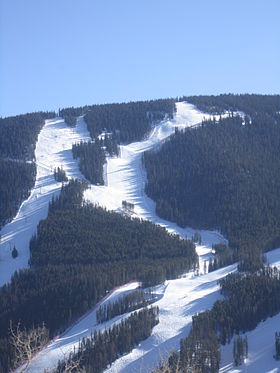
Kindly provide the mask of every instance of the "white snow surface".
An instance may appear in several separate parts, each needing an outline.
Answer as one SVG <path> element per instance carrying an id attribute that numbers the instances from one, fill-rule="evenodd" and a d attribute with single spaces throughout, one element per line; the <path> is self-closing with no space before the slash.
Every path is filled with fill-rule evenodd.
<path id="1" fill-rule="evenodd" d="M 164 291 L 163 297 L 157 302 L 154 305 L 159 307 L 159 324 L 154 327 L 150 337 L 140 343 L 138 347 L 114 362 L 106 371 L 112 373 L 123 372 L 127 373 L 134 372 L 148 372 L 157 367 L 162 359 L 167 358 L 171 351 L 175 351 L 179 349 L 180 338 L 186 338 L 190 330 L 192 322 L 192 316 L 200 312 L 211 308 L 216 300 L 220 298 L 219 287 L 217 281 L 232 272 L 236 271 L 237 267 L 235 264 L 204 275 L 196 276 L 191 272 L 179 279 L 166 281 Z"/>
<path id="2" fill-rule="evenodd" d="M 108 370 L 108 372 L 137 372 L 141 371 L 145 372 L 158 365 L 162 358 L 166 357 L 170 352 L 179 348 L 180 339 L 187 336 L 192 322 L 192 316 L 201 311 L 211 308 L 214 302 L 220 298 L 219 287 L 217 280 L 236 270 L 236 265 L 232 265 L 227 267 L 205 275 L 197 276 L 192 272 L 187 274 L 179 279 L 166 281 L 165 284 L 154 287 L 153 291 L 157 296 L 159 300 L 152 305 L 158 306 L 160 310 L 159 319 L 159 324 L 155 326 L 150 337 L 144 341 L 130 353 L 123 356 L 114 363 Z M 53 341 L 41 352 L 32 360 L 27 372 L 42 372 L 46 368 L 51 369 L 56 367 L 58 360 L 66 357 L 78 344 L 83 337 L 89 337 L 94 330 L 101 331 L 129 316 L 129 314 L 120 315 L 109 321 L 102 324 L 96 324 L 96 311 L 101 304 L 103 305 L 109 301 L 113 302 L 117 299 L 124 296 L 138 287 L 140 283 L 134 282 L 118 288 L 84 316 L 65 332 Z"/>
<path id="3" fill-rule="evenodd" d="M 124 372 L 128 373 L 133 372 L 150 372 L 153 368 L 157 367 L 160 361 L 169 355 L 170 351 L 178 351 L 180 339 L 188 335 L 191 325 L 192 316 L 199 312 L 211 308 L 214 302 L 221 297 L 219 291 L 219 287 L 217 281 L 231 272 L 235 272 L 237 268 L 235 264 L 204 275 L 196 276 L 190 273 L 183 278 L 166 282 L 164 296 L 154 305 L 158 305 L 160 309 L 160 323 L 154 328 L 150 337 L 141 343 L 138 347 L 128 354 L 115 361 L 112 365 L 106 372 L 111 373 Z M 275 332 L 280 330 L 280 314 L 261 322 L 252 332 L 245 333 L 248 337 L 249 355 L 244 364 L 236 368 L 233 363 L 233 338 L 231 343 L 221 347 L 221 364 L 220 373 L 234 373 L 241 372 L 256 373 L 273 372 L 275 373 L 280 371 L 280 362 L 272 358 L 275 353 Z M 268 264 L 280 268 L 280 248 L 266 254 Z"/>
<path id="4" fill-rule="evenodd" d="M 182 103 L 177 103 L 177 112 L 173 120 L 163 120 L 160 124 L 155 126 L 146 140 L 125 145 L 120 146 L 120 157 L 107 158 L 107 181 L 105 186 L 97 186 L 93 185 L 84 194 L 85 199 L 111 210 L 121 210 L 123 200 L 134 203 L 135 207 L 134 211 L 136 217 L 147 219 L 154 221 L 159 219 L 155 215 L 155 203 L 145 195 L 144 190 L 146 179 L 145 171 L 142 165 L 141 157 L 144 152 L 157 147 L 175 131 L 175 126 L 179 129 L 188 127 L 192 127 L 200 123 L 207 115 L 203 114 L 194 108 L 192 104 Z"/>
<path id="5" fill-rule="evenodd" d="M 0 286 L 10 281 L 11 277 L 16 270 L 22 269 L 28 267 L 29 253 L 29 245 L 30 239 L 36 232 L 39 221 L 47 217 L 49 203 L 53 197 L 59 194 L 62 184 L 55 181 L 53 174 L 54 168 L 62 166 L 69 178 L 84 178 L 79 170 L 77 162 L 72 156 L 72 144 L 81 140 L 91 140 L 86 125 L 82 117 L 79 117 L 76 127 L 68 127 L 62 118 L 56 118 L 47 120 L 39 135 L 35 150 L 35 154 L 37 171 L 35 184 L 28 199 L 22 203 L 16 216 L 12 221 L 3 227 L 1 231 L 0 252 Z M 19 254 L 16 259 L 12 259 L 11 252 L 15 244 Z"/>
<path id="6" fill-rule="evenodd" d="M 230 373 L 245 372 L 251 373 L 280 372 L 280 362 L 275 360 L 273 356 L 275 353 L 275 332 L 280 330 L 280 314 L 277 315 L 262 322 L 253 330 L 243 335 L 248 335 L 248 357 L 245 361 L 245 363 L 237 367 L 233 363 L 233 343 L 234 337 L 231 341 L 231 343 L 221 347 L 221 367 L 219 371 L 221 373 Z"/>
<path id="7" fill-rule="evenodd" d="M 97 305 L 91 310 L 77 321 L 76 323 L 66 330 L 63 334 L 51 341 L 47 347 L 43 350 L 32 360 L 31 364 L 27 370 L 27 372 L 43 372 L 46 368 L 50 370 L 56 367 L 59 359 L 63 360 L 73 349 L 78 347 L 79 341 L 84 337 L 90 337 L 94 330 L 101 331 L 111 326 L 115 323 L 120 322 L 123 318 L 128 316 L 129 314 L 117 316 L 111 320 L 102 324 L 97 324 L 96 317 L 96 311 L 100 305 L 104 305 L 109 302 L 114 302 L 119 298 L 128 294 L 138 288 L 140 284 L 137 282 L 132 282 L 114 290 Z"/>

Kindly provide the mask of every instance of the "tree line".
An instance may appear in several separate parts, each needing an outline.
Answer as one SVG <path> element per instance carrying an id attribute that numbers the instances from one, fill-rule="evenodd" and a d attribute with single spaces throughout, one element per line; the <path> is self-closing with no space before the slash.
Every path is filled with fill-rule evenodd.
<path id="1" fill-rule="evenodd" d="M 59 113 L 65 120 L 65 122 L 71 126 L 76 126 L 76 116 L 83 115 L 92 139 L 92 142 L 76 144 L 72 149 L 74 158 L 79 157 L 79 166 L 80 170 L 91 183 L 103 184 L 102 167 L 105 161 L 104 154 L 104 150 L 111 156 L 118 155 L 118 145 L 121 142 L 131 142 L 141 140 L 151 129 L 153 123 L 163 119 L 166 115 L 171 118 L 176 110 L 175 101 L 171 99 L 156 100 L 133 102 L 117 104 L 109 104 L 85 106 L 84 107 L 60 109 Z"/>
<path id="2" fill-rule="evenodd" d="M 32 161 L 34 158 L 34 152 L 37 139 L 39 133 L 44 124 L 44 121 L 55 116 L 55 112 L 37 112 L 14 116 L 4 118 L 0 118 L 0 158 L 8 158 L 20 160 L 28 160 Z"/>
<path id="3" fill-rule="evenodd" d="M 66 124 L 71 127 L 75 127 L 77 123 L 77 117 L 84 115 L 86 111 L 91 107 L 89 106 L 85 106 L 81 107 L 72 107 L 60 109 L 58 115 L 64 119 Z"/>
<path id="4" fill-rule="evenodd" d="M 164 119 L 165 115 L 172 117 L 175 110 L 175 101 L 171 99 L 162 99 L 160 100 L 156 100 L 115 104 L 96 105 L 92 106 L 85 116 L 85 120 L 92 138 L 94 138 L 105 129 L 109 132 L 115 132 L 119 133 L 120 141 L 126 143 L 137 141 L 141 140 L 151 129 L 151 123 Z"/>
<path id="5" fill-rule="evenodd" d="M 40 112 L 3 118 L 0 118 L 0 209 L 0 228 L 15 216 L 21 204 L 29 196 L 30 191 L 34 184 L 36 176 L 36 167 L 34 161 L 34 155 L 35 145 L 40 131 L 45 120 L 55 115 L 51 112 Z"/>
<path id="6" fill-rule="evenodd" d="M 77 143 L 72 146 L 72 152 L 74 159 L 78 159 L 79 167 L 81 172 L 90 183 L 95 184 L 104 184 L 103 173 L 103 168 L 106 161 L 106 155 L 111 156 L 118 156 L 119 152 L 118 143 L 117 138 L 112 134 L 104 134 L 104 136 L 100 136 L 93 140 L 93 141 Z"/>
<path id="7" fill-rule="evenodd" d="M 190 266 L 196 261 L 195 246 L 190 240 L 181 240 L 178 235 L 169 235 L 165 229 L 147 221 L 122 216 L 117 213 L 107 211 L 99 207 L 88 204 L 82 205 L 82 191 L 86 186 L 77 181 L 71 181 L 69 185 L 63 187 L 59 199 L 51 201 L 48 219 L 41 221 L 38 226 L 36 235 L 30 242 L 30 262 L 31 266 L 84 263 L 89 264 L 111 263 L 120 261 L 148 259 L 153 260 L 179 258 L 185 258 L 190 259 Z"/>
<path id="8" fill-rule="evenodd" d="M 67 371 L 67 366 L 75 366 L 75 368 L 70 371 L 77 372 L 84 371 L 90 373 L 102 373 L 107 366 L 112 364 L 115 360 L 124 354 L 129 352 L 143 340 L 144 340 L 150 336 L 153 328 L 159 322 L 158 317 L 159 311 L 158 307 L 153 307 L 149 308 L 144 308 L 144 309 L 134 313 L 126 319 L 121 321 L 121 323 L 113 326 L 103 332 L 94 332 L 94 335 L 89 338 L 83 339 L 80 344 L 77 352 L 71 354 L 67 361 L 60 362 L 55 373 L 61 373 Z"/>
<path id="9" fill-rule="evenodd" d="M 68 180 L 68 176 L 67 178 L 66 173 L 63 168 L 64 167 L 56 167 L 58 168 L 54 168 L 54 177 L 56 181 L 61 182 L 67 182 Z"/>
<path id="10" fill-rule="evenodd" d="M 233 346 L 233 355 L 235 367 L 236 366 L 243 364 L 245 359 L 248 358 L 248 338 L 247 336 L 243 337 L 239 335 L 239 336 L 234 339 Z"/>
<path id="11" fill-rule="evenodd" d="M 214 258 L 210 258 L 209 261 L 208 272 L 211 272 L 223 267 L 227 266 L 231 264 L 239 259 L 238 255 L 236 251 L 235 252 L 229 249 L 228 246 L 222 243 L 217 243 L 219 244 L 213 244 L 212 247 L 212 251 L 214 255 Z"/>
<path id="12" fill-rule="evenodd" d="M 76 108 L 72 107 L 59 110 L 59 115 L 63 117 L 68 124 L 75 125 L 74 119 L 78 116 L 83 115 L 88 127 L 90 133 L 93 140 L 99 136 L 102 132 L 110 132 L 116 135 L 119 134 L 119 140 L 122 142 L 129 142 L 138 141 L 142 139 L 144 135 L 150 131 L 152 123 L 162 120 L 166 115 L 172 117 L 176 109 L 175 103 L 175 99 L 157 99 L 159 100 L 140 101 L 125 103 L 119 103 L 96 105 L 88 105 Z"/>
<path id="13" fill-rule="evenodd" d="M 0 188 L 0 227 L 7 223 L 14 216 L 15 216 L 23 200 L 27 199 L 29 195 L 30 191 L 33 186 L 35 182 L 36 176 L 36 167 L 34 163 L 30 163 L 18 161 L 4 160 L 0 159 L 0 181 L 1 179 Z"/>
<path id="14" fill-rule="evenodd" d="M 227 112 L 241 111 L 253 119 L 254 119 L 254 116 L 261 112 L 267 114 L 274 119 L 279 120 L 280 100 L 280 95 L 272 95 L 250 94 L 221 94 L 217 96 L 211 95 L 213 96 L 185 96 L 178 99 L 181 101 L 187 101 L 195 105 L 199 109 L 204 112 L 207 112 L 213 114 L 221 114 Z"/>
<path id="15" fill-rule="evenodd" d="M 147 306 L 157 299 L 152 292 L 148 293 L 143 290 L 137 290 L 119 299 L 112 303 L 112 302 L 105 303 L 105 304 L 100 306 L 96 312 L 96 318 L 98 323 L 102 323 L 110 320 L 116 316 L 129 312 L 131 312 L 137 309 Z"/>

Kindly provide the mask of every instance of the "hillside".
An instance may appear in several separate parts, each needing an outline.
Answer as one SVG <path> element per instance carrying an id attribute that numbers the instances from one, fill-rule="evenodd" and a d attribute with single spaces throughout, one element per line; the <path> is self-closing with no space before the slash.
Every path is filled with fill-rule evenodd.
<path id="1" fill-rule="evenodd" d="M 172 119 L 175 109 L 175 99 L 157 99 L 159 100 L 140 101 L 125 103 L 119 103 L 96 105 L 88 105 L 83 107 L 73 108 L 75 107 L 61 109 L 59 113 L 70 126 L 75 126 L 77 116 L 84 116 L 88 129 L 93 140 L 99 136 L 104 130 L 113 134 L 115 138 L 122 142 L 131 142 L 141 140 L 151 129 L 152 124 L 163 120 L 167 114 Z"/>
<path id="2" fill-rule="evenodd" d="M 1 298 L 6 306 L 13 304 L 13 308 L 6 312 L 2 321 L 6 325 L 5 318 L 21 318 L 26 326 L 45 319 L 52 333 L 59 328 L 64 328 L 73 318 L 82 313 L 99 298 L 99 294 L 117 283 L 128 281 L 131 275 L 134 280 L 136 274 L 147 283 L 161 281 L 187 270 L 190 262 L 188 257 L 184 258 L 187 253 L 179 252 L 174 257 L 174 250 L 170 248 L 164 249 L 168 242 L 165 233 L 159 248 L 165 250 L 165 255 L 155 253 L 147 247 L 141 255 L 143 245 L 147 224 L 141 224 L 144 230 L 140 235 L 142 243 L 139 247 L 139 253 L 142 257 L 141 261 L 135 257 L 136 253 L 130 250 L 136 245 L 128 245 L 129 251 L 123 253 L 132 257 L 126 270 L 122 262 L 117 261 L 115 266 L 108 264 L 106 258 L 101 258 L 96 246 L 97 260 L 105 262 L 98 263 L 100 270 L 84 263 L 92 260 L 93 256 L 89 257 L 87 249 L 83 254 L 83 249 L 88 247 L 83 240 L 77 239 L 76 235 L 80 229 L 76 226 L 77 210 L 75 204 L 66 215 L 58 211 L 53 217 L 57 216 L 55 224 L 39 225 L 47 227 L 51 235 L 47 238 L 45 228 L 41 231 L 45 238 L 39 246 L 32 241 L 34 263 L 32 270 L 28 270 L 15 275 L 12 281 L 12 286 L 2 287 L 3 294 Z M 76 127 L 67 127 L 61 119 L 56 118 L 46 123 L 39 137 L 36 149 L 38 168 L 38 184 L 32 192 L 32 198 L 26 201 L 19 212 L 19 218 L 14 221 L 19 228 L 16 233 L 13 229 L 14 225 L 8 225 L 9 233 L 5 240 L 9 239 L 17 236 L 19 256 L 16 260 L 7 257 L 1 265 L 5 265 L 4 279 L 16 268 L 27 267 L 23 262 L 28 260 L 28 240 L 39 220 L 46 215 L 46 205 L 52 195 L 56 195 L 62 185 L 54 180 L 52 168 L 62 164 L 67 176 L 82 178 L 81 174 L 77 171 L 77 163 L 71 156 L 71 145 L 76 137 L 81 140 L 88 138 L 84 127 L 84 121 L 80 118 Z M 190 106 L 182 104 L 174 122 L 167 119 L 154 129 L 147 140 L 135 144 L 135 148 L 132 153 L 125 152 L 125 147 L 121 147 L 121 156 L 128 156 L 127 160 L 132 161 L 131 166 L 141 178 L 136 178 L 136 199 L 142 194 L 142 174 L 137 172 L 137 167 L 141 167 L 141 153 L 145 148 L 155 146 L 172 133 L 176 125 L 185 126 L 186 119 L 191 124 L 198 123 L 202 116 Z M 202 232 L 206 246 L 201 246 L 199 252 L 206 257 L 211 249 L 212 242 L 218 242 L 223 238 L 214 232 Z M 55 244 L 65 243 L 65 249 L 59 254 L 60 248 L 56 249 L 56 257 L 61 259 L 61 263 L 58 267 L 55 263 L 48 264 L 48 250 Z M 94 189 L 104 193 L 105 200 L 112 201 L 111 190 L 108 186 L 91 186 L 89 193 L 99 198 Z M 65 236 L 58 240 L 51 233 L 60 223 L 73 231 L 67 231 Z M 52 306 L 54 312 L 46 312 L 47 308 L 43 305 L 56 303 L 61 310 L 58 314 Z M 75 250 L 68 257 L 72 263 L 67 269 L 63 263 L 69 248 Z M 124 193 L 130 193 L 131 185 L 128 183 L 120 188 L 116 183 L 115 188 Z M 119 158 L 109 158 L 107 170 L 108 183 L 112 186 L 109 175 L 115 175 L 109 172 L 111 160 L 119 162 Z M 79 289 L 75 305 L 69 309 L 67 302 L 75 299 L 76 291 L 74 291 L 73 284 Z M 97 286 L 99 290 L 92 293 L 93 299 L 88 297 L 89 286 Z M 81 218 L 86 224 L 88 233 L 92 223 L 90 217 L 82 218 L 82 213 Z M 115 200 L 117 204 L 116 209 L 119 213 L 122 201 L 118 196 Z M 149 203 L 146 207 L 148 214 L 153 213 L 153 206 Z M 123 224 L 129 229 L 129 218 L 122 218 Z M 94 279 L 106 277 L 100 286 Z M 110 245 L 110 230 L 107 230 L 105 236 Z M 2 348 L 9 348 L 3 335 Z M 122 176 L 124 184 L 129 182 L 125 172 Z M 154 240 L 156 231 L 152 231 L 152 240 L 146 240 L 147 243 Z M 111 245 L 112 258 L 118 258 Z M 125 231 L 121 230 L 114 233 L 114 238 Z M 107 227 L 103 224 L 99 224 L 98 231 Z M 67 296 L 67 286 L 74 298 Z M 135 236 L 128 235 L 127 239 L 135 241 Z M 139 205 L 135 203 L 135 213 L 141 205 L 141 201 Z M 23 313 L 19 303 L 25 304 Z M 174 227 L 169 227 L 173 233 L 178 228 Z M 173 247 L 175 237 L 170 236 Z M 39 251 L 34 251 L 34 247 L 42 247 Z M 5 249 L 6 245 L 4 241 L 0 245 Z M 72 218 L 75 225 L 68 224 Z M 82 286 L 83 281 L 87 282 L 87 287 Z M 179 246 L 184 245 L 182 241 L 178 241 Z M 188 229 L 188 235 L 192 235 L 192 231 Z M 61 287 L 57 288 L 60 281 L 67 279 L 61 282 Z M 124 199 L 131 201 L 125 194 Z M 118 221 L 120 215 L 114 215 Z M 104 200 L 102 197 L 100 201 L 101 206 Z M 84 287 L 85 293 L 79 290 Z M 76 242 L 73 247 L 73 237 Z M 50 243 L 49 249 L 45 244 Z M 121 243 L 125 239 L 121 236 Z M 6 365 L 7 354 L 4 360 Z M 45 257 L 47 261 L 41 261 Z M 21 294 L 20 298 L 15 294 Z M 143 217 L 140 212 L 139 217 Z M 5 300 L 9 299 L 8 304 Z"/>
<path id="3" fill-rule="evenodd" d="M 237 116 L 216 120 L 204 121 L 200 127 L 195 130 L 178 131 L 159 150 L 145 153 L 145 163 L 148 181 L 146 187 L 147 194 L 156 201 L 156 211 L 161 217 L 176 222 L 181 226 L 189 226 L 207 229 L 216 229 L 222 232 L 229 240 L 231 247 L 240 249 L 256 246 L 264 250 L 276 247 L 280 244 L 279 228 L 280 214 L 279 216 L 280 161 L 277 155 L 280 144 L 280 119 L 275 110 L 280 108 L 280 98 L 272 96 L 271 103 L 264 108 L 258 105 L 259 100 L 252 96 L 251 101 L 257 111 L 252 114 L 252 109 L 248 106 L 248 116 L 245 120 Z M 216 99 L 219 104 L 215 112 L 221 107 L 225 110 L 246 109 L 247 97 L 237 96 L 242 105 L 226 106 L 222 100 Z M 205 99 L 202 97 L 200 107 L 206 107 Z M 214 97 L 208 105 L 213 109 Z M 191 101 L 200 103 L 199 97 Z M 265 96 L 263 102 L 270 101 Z"/>
<path id="4" fill-rule="evenodd" d="M 22 115 L 12 117 L 0 118 L 0 178 L 1 182 L 0 189 L 0 228 L 14 217 L 21 204 L 29 195 L 35 181 L 36 173 L 36 167 L 34 162 L 34 155 L 35 145 L 40 131 L 44 124 L 44 120 L 53 116 L 54 112 L 39 112 Z"/>
<path id="5" fill-rule="evenodd" d="M 142 141 L 118 145 L 118 151 L 109 152 L 112 136 L 101 124 L 94 138 L 90 139 L 85 120 L 85 108 L 66 109 L 65 117 L 73 115 L 74 120 L 67 124 L 59 117 L 46 122 L 38 138 L 35 151 L 37 166 L 36 183 L 29 198 L 24 202 L 13 222 L 4 227 L 0 253 L 1 283 L 8 283 L 0 289 L 1 369 L 6 372 L 14 353 L 8 339 L 9 319 L 16 325 L 19 319 L 27 331 L 44 323 L 53 339 L 32 361 L 28 371 L 37 373 L 57 366 L 58 360 L 70 358 L 59 365 L 60 372 L 82 356 L 89 370 L 91 350 L 97 355 L 98 366 L 108 366 L 110 372 L 120 371 L 125 372 L 156 368 L 162 358 L 181 348 L 180 357 L 183 367 L 189 366 L 184 349 L 193 349 L 193 364 L 199 364 L 201 369 L 210 362 L 214 372 L 219 366 L 219 350 L 226 353 L 222 358 L 223 369 L 233 369 L 227 347 L 219 347 L 239 332 L 259 328 L 259 322 L 269 316 L 276 320 L 279 309 L 279 272 L 263 268 L 258 272 L 254 272 L 262 265 L 259 247 L 267 249 L 278 245 L 278 161 L 273 156 L 279 147 L 278 114 L 275 110 L 275 96 L 264 96 L 263 106 L 259 96 L 241 96 L 224 95 L 215 97 L 201 97 L 201 110 L 204 104 L 212 114 L 203 113 L 182 99 L 177 104 L 173 115 L 160 113 L 162 121 L 154 123 Z M 104 305 L 114 298 L 123 303 L 126 295 L 139 286 L 139 281 L 148 288 L 142 291 L 155 296 L 155 320 L 151 321 L 148 313 L 139 304 L 134 315 L 124 309 L 112 319 L 98 323 L 97 318 L 99 305 Z M 161 178 L 158 190 L 165 193 L 174 181 L 171 202 L 179 202 L 172 216 L 158 217 L 158 204 L 145 194 L 146 173 L 143 153 L 154 168 L 153 178 Z M 231 254 L 217 264 L 223 266 L 237 259 L 243 259 L 238 267 L 237 263 L 216 270 L 217 258 Z M 239 250 L 228 251 L 227 241 L 218 231 L 194 230 L 211 227 L 226 233 L 230 246 Z M 8 247 L 15 241 L 19 252 L 19 257 L 13 260 Z M 58 168 L 66 173 L 64 180 L 56 180 L 54 172 Z M 113 118 L 110 106 L 102 107 L 103 115 Z M 195 205 L 191 214 L 183 205 L 186 201 Z M 259 343 L 248 352 L 253 356 L 261 348 Z M 272 263 L 279 263 L 279 251 L 275 250 Z M 250 273 L 232 275 L 239 269 L 249 269 Z M 169 360 L 170 366 L 180 360 L 173 354 Z M 273 358 L 266 355 L 265 359 L 274 367 Z M 86 183 L 78 165 L 89 181 L 97 185 Z M 143 325 L 143 335 L 137 329 L 139 324 Z M 14 269 L 27 268 L 13 275 Z M 147 188 L 151 185 L 147 168 L 148 178 Z M 183 183 L 180 177 L 190 177 Z M 168 195 L 162 199 L 169 203 Z M 183 195 L 187 190 L 191 195 Z"/>
<path id="6" fill-rule="evenodd" d="M 13 352 L 7 343 L 9 320 L 15 325 L 20 321 L 27 329 L 44 322 L 49 330 L 51 336 L 66 327 L 93 306 L 115 286 L 134 280 L 142 281 L 144 285 L 153 285 L 195 268 L 197 263 L 197 257 L 194 244 L 190 241 L 182 240 L 177 236 L 168 234 L 165 229 L 148 222 L 123 217 L 89 205 L 82 207 L 83 190 L 87 185 L 72 181 L 63 189 L 59 198 L 51 202 L 48 218 L 39 224 L 36 237 L 34 236 L 30 243 L 31 256 L 30 261 L 31 268 L 15 274 L 12 278 L 11 284 L 0 289 L 0 338 L 1 354 L 0 367 L 9 369 L 8 356 L 13 360 Z M 4 354 L 5 349 L 9 354 Z"/>
<path id="7" fill-rule="evenodd" d="M 129 143 L 135 141 L 140 141 L 147 136 L 153 127 L 166 117 L 172 118 L 176 110 L 174 99 L 160 99 L 156 100 L 97 105 L 93 105 L 75 108 L 74 107 L 61 109 L 59 113 L 64 119 L 69 126 L 75 127 L 78 115 L 83 117 L 85 121 L 92 140 L 85 143 L 75 144 L 72 149 L 74 158 L 79 160 L 79 167 L 84 176 L 93 184 L 104 184 L 103 175 L 103 166 L 105 163 L 105 153 L 111 156 L 118 156 L 119 153 L 118 144 L 123 143 Z"/>

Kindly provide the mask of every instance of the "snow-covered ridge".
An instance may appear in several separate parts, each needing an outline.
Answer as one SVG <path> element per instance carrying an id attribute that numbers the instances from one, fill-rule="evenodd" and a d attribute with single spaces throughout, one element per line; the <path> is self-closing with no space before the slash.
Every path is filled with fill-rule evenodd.
<path id="1" fill-rule="evenodd" d="M 55 167 L 63 167 L 68 177 L 83 178 L 78 168 L 77 162 L 72 158 L 72 144 L 81 140 L 89 140 L 90 138 L 86 125 L 82 117 L 79 117 L 76 128 L 68 127 L 62 118 L 56 118 L 46 121 L 39 135 L 35 150 L 35 154 L 37 171 L 35 184 L 31 191 L 29 198 L 22 203 L 16 216 L 12 221 L 3 227 L 1 231 L 0 252 L 0 286 L 10 281 L 11 277 L 16 270 L 22 269 L 28 267 L 29 253 L 29 240 L 36 231 L 39 221 L 47 217 L 49 203 L 53 195 L 58 195 L 62 184 L 55 181 L 53 173 Z M 13 259 L 10 252 L 15 244 L 19 254 L 17 258 Z"/>

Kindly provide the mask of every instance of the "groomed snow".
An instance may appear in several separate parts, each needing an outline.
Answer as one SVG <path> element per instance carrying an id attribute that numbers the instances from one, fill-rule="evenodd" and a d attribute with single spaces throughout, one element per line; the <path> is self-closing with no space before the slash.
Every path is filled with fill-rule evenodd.
<path id="1" fill-rule="evenodd" d="M 89 201 L 100 205 L 108 209 L 117 211 L 121 209 L 123 200 L 134 203 L 135 207 L 135 216 L 147 219 L 154 221 L 156 219 L 155 214 L 155 203 L 144 195 L 144 186 L 146 178 L 141 159 L 143 153 L 148 150 L 155 148 L 166 139 L 175 131 L 175 127 L 180 129 L 193 126 L 200 123 L 206 116 L 195 109 L 192 105 L 185 103 L 177 103 L 177 112 L 173 120 L 166 120 L 155 126 L 147 139 L 142 141 L 120 146 L 120 157 L 107 158 L 107 181 L 105 186 L 97 186 L 93 185 L 85 192 L 84 198 Z"/>
<path id="2" fill-rule="evenodd" d="M 153 290 L 159 300 L 152 305 L 158 306 L 160 310 L 159 319 L 159 324 L 154 328 L 150 337 L 144 341 L 130 353 L 117 360 L 107 372 L 137 372 L 141 371 L 145 372 L 158 365 L 162 358 L 168 356 L 170 351 L 178 349 L 179 345 L 180 339 L 187 336 L 192 322 L 192 316 L 201 311 L 211 308 L 214 302 L 220 298 L 219 289 L 217 280 L 236 270 L 236 265 L 232 265 L 211 273 L 202 276 L 195 276 L 193 272 L 187 274 L 179 279 L 167 281 L 162 285 L 156 286 Z M 66 357 L 78 344 L 83 337 L 89 337 L 94 330 L 101 331 L 129 316 L 128 314 L 118 316 L 108 322 L 101 324 L 96 324 L 96 311 L 100 304 L 104 305 L 108 300 L 112 302 L 137 288 L 140 284 L 135 282 L 123 286 L 117 289 L 108 297 L 59 337 L 49 344 L 50 345 L 34 358 L 27 372 L 41 372 L 46 368 L 51 369 L 56 367 L 58 360 Z"/>
<path id="3" fill-rule="evenodd" d="M 111 367 L 107 369 L 107 373 L 129 372 L 147 372 L 156 367 L 163 358 L 168 356 L 171 351 L 178 350 L 180 339 L 188 335 L 191 325 L 192 316 L 198 312 L 211 308 L 214 302 L 221 297 L 217 280 L 236 270 L 236 265 L 232 265 L 204 275 L 196 276 L 191 272 L 179 279 L 167 281 L 163 284 L 154 288 L 154 292 L 158 295 L 159 300 L 153 304 L 159 307 L 160 311 L 159 317 L 160 323 L 154 328 L 150 337 L 141 343 L 130 353 L 123 356 L 113 363 Z M 232 343 L 221 348 L 221 373 L 230 372 L 249 372 L 254 373 L 277 372 L 280 364 L 273 359 L 274 349 L 274 337 L 275 331 L 280 330 L 280 313 L 278 315 L 259 324 L 256 329 L 248 333 L 249 357 L 246 364 L 237 368 L 233 366 Z M 59 359 L 68 355 L 78 343 L 81 338 L 89 336 L 95 330 L 103 330 L 118 322 L 129 314 L 116 317 L 108 322 L 100 325 L 96 325 L 96 312 L 98 305 L 73 326 L 67 330 L 64 334 L 54 341 L 33 360 L 28 372 L 42 372 L 46 368 L 51 368 L 55 367 Z M 138 283 L 130 283 L 115 290 L 99 304 L 104 304 L 109 301 L 114 301 L 137 288 Z M 279 266 L 280 249 L 267 253 L 268 263 Z"/>
<path id="4" fill-rule="evenodd" d="M 160 323 L 153 329 L 151 337 L 144 341 L 135 349 L 130 353 L 117 360 L 106 372 L 111 373 L 123 372 L 127 373 L 132 372 L 148 372 L 157 367 L 160 360 L 169 355 L 170 351 L 174 350 L 178 350 L 180 338 L 184 338 L 188 335 L 191 325 L 192 315 L 207 309 L 210 309 L 215 301 L 220 298 L 219 287 L 216 281 L 232 272 L 236 272 L 236 264 L 198 277 L 188 273 L 186 277 L 178 280 L 167 281 L 163 298 L 154 304 L 160 307 Z M 241 366 L 235 367 L 233 363 L 233 339 L 229 345 L 221 347 L 221 366 L 220 373 L 239 372 L 257 373 L 272 372 L 276 373 L 280 371 L 280 362 L 275 360 L 273 357 L 275 353 L 275 332 L 280 330 L 280 314 L 261 322 L 253 331 L 245 334 L 248 336 L 249 356 L 245 363 Z M 280 249 L 266 253 L 268 264 L 280 268 Z"/>
<path id="5" fill-rule="evenodd" d="M 137 282 L 133 282 L 120 287 L 113 291 L 95 307 L 62 334 L 52 342 L 32 360 L 31 364 L 27 370 L 27 372 L 43 372 L 45 368 L 50 369 L 56 368 L 59 359 L 64 360 L 73 349 L 78 347 L 79 341 L 84 337 L 90 337 L 94 330 L 101 331 L 115 323 L 120 322 L 123 318 L 128 316 L 129 314 L 118 316 L 102 324 L 97 324 L 96 319 L 96 311 L 100 305 L 104 305 L 109 302 L 114 302 L 118 299 L 128 294 L 138 288 L 140 284 Z"/>
<path id="6" fill-rule="evenodd" d="M 165 290 L 162 298 L 157 302 L 154 305 L 159 307 L 159 324 L 154 327 L 151 336 L 141 343 L 131 353 L 127 354 L 115 361 L 112 365 L 106 372 L 111 373 L 123 372 L 127 373 L 134 372 L 148 372 L 157 367 L 162 359 L 167 358 L 171 351 L 178 350 L 181 338 L 186 338 L 190 330 L 193 315 L 212 307 L 215 301 L 220 298 L 219 287 L 217 281 L 237 269 L 237 265 L 232 265 L 225 268 L 200 276 L 195 276 L 194 273 L 189 273 L 180 279 L 165 281 Z"/>
<path id="7" fill-rule="evenodd" d="M 78 119 L 77 126 L 74 128 L 67 126 L 63 119 L 58 118 L 47 120 L 39 135 L 35 150 L 35 155 L 37 168 L 37 172 L 35 184 L 28 199 L 23 202 L 15 218 L 8 224 L 3 227 L 1 231 L 0 252 L 0 286 L 10 281 L 11 277 L 16 270 L 22 269 L 28 267 L 30 238 L 36 233 L 37 226 L 40 220 L 47 217 L 49 203 L 54 195 L 58 195 L 62 184 L 55 181 L 53 173 L 55 167 L 63 167 L 68 177 L 84 178 L 80 172 L 76 161 L 72 156 L 72 144 L 81 140 L 88 140 L 90 139 L 85 122 L 82 117 Z M 15 244 L 19 254 L 16 259 L 12 259 L 11 252 Z"/>

